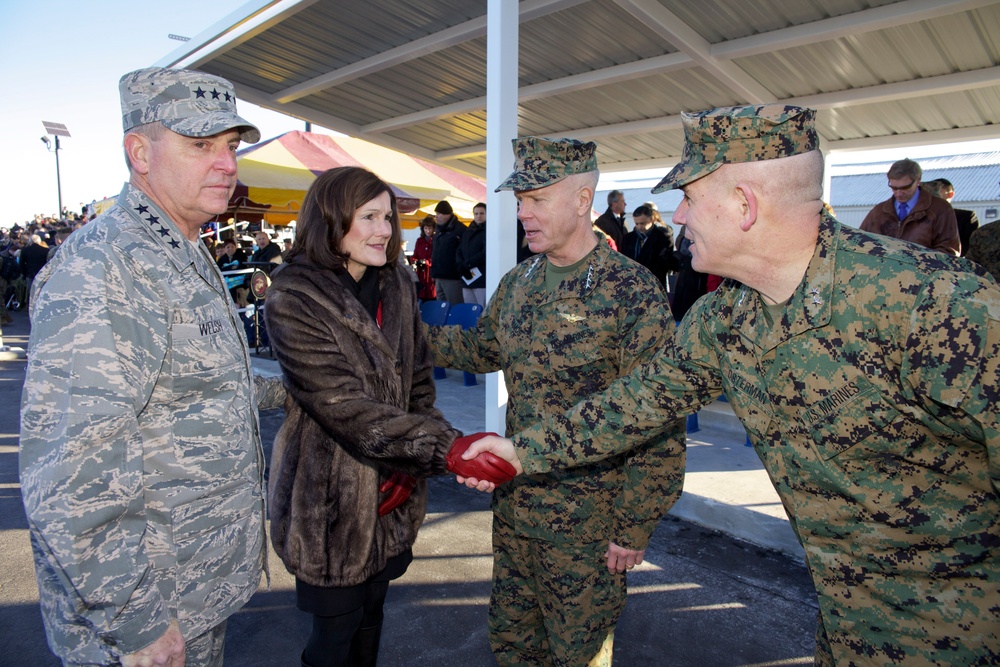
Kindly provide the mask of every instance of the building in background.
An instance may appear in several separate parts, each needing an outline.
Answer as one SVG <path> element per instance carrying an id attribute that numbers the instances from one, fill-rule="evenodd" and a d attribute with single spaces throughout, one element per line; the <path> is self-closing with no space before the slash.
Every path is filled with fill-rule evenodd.
<path id="1" fill-rule="evenodd" d="M 952 203 L 953 207 L 975 211 L 981 224 L 988 224 L 997 220 L 1000 215 L 1000 151 L 925 158 L 914 158 L 921 166 L 923 173 L 921 181 L 925 182 L 940 178 L 947 178 L 953 185 L 956 193 Z M 872 207 L 890 198 L 886 174 L 893 160 L 850 165 L 839 165 L 831 167 L 831 204 L 839 221 L 858 227 Z"/>
<path id="2" fill-rule="evenodd" d="M 919 162 L 923 171 L 922 182 L 946 177 L 954 185 L 956 194 L 952 202 L 953 207 L 975 211 L 982 225 L 997 221 L 1000 217 L 1000 151 L 945 156 L 912 158 Z M 839 221 L 858 228 L 865 216 L 876 204 L 889 198 L 886 173 L 893 162 L 907 156 L 904 148 L 894 159 L 860 164 L 840 164 L 829 167 L 831 178 L 830 202 Z M 660 175 L 656 177 L 608 182 L 606 189 L 603 179 L 594 201 L 603 201 L 610 189 L 622 190 L 631 209 L 647 201 L 655 202 L 665 222 L 669 224 L 674 211 L 680 203 L 681 193 L 675 190 L 655 195 L 650 194 L 650 189 L 659 181 Z M 676 235 L 677 227 L 672 224 Z"/>

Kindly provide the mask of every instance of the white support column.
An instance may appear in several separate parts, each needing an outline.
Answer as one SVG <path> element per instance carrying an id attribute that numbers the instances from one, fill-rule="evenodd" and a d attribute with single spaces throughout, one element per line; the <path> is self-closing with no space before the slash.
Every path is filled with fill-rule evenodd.
<path id="1" fill-rule="evenodd" d="M 516 265 L 516 201 L 510 190 L 499 193 L 492 192 L 513 168 L 513 152 L 511 142 L 517 135 L 519 30 L 518 3 L 507 0 L 489 0 L 487 11 L 487 179 L 487 298 L 492 297 L 502 276 Z M 504 434 L 507 394 L 502 373 L 491 373 L 486 378 L 485 430 Z"/>
<path id="2" fill-rule="evenodd" d="M 832 158 L 831 151 L 827 150 L 823 150 L 824 160 L 824 166 L 822 190 L 822 201 L 830 203 L 831 190 L 832 184 L 831 166 Z"/>

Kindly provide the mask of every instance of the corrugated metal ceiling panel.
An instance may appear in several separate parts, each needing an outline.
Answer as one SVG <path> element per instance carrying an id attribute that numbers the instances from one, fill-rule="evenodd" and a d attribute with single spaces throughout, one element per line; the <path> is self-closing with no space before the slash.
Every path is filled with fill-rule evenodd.
<path id="1" fill-rule="evenodd" d="M 520 43 L 519 66 L 520 86 L 539 83 L 674 52 L 674 48 L 655 33 L 636 21 L 610 0 L 595 0 L 521 25 L 519 31 Z"/>
<path id="2" fill-rule="evenodd" d="M 995 171 L 981 167 L 955 167 L 942 169 L 924 168 L 924 180 L 928 181 L 938 178 L 946 178 L 953 183 L 956 190 L 955 204 L 994 201 L 1000 196 L 1000 187 L 997 176 L 1000 171 L 1000 163 Z M 884 170 L 881 174 L 860 174 L 833 176 L 831 184 L 831 205 L 835 208 L 839 206 L 872 206 L 889 199 L 890 195 Z"/>
<path id="3" fill-rule="evenodd" d="M 536 15 L 520 24 L 520 86 L 559 81 L 566 77 L 595 75 L 585 88 L 574 87 L 521 102 L 519 132 L 543 134 L 580 133 L 599 137 L 603 159 L 610 163 L 676 158 L 683 138 L 675 120 L 679 111 L 745 103 L 739 88 L 745 83 L 777 100 L 820 94 L 852 93 L 845 106 L 833 100 L 819 106 L 819 128 L 826 141 L 859 140 L 905 134 L 919 141 L 920 133 L 1000 126 L 1000 84 L 945 94 L 930 87 L 922 96 L 918 89 L 868 103 L 864 97 L 889 84 L 1000 67 L 1000 0 L 974 10 L 963 9 L 921 21 L 902 20 L 892 27 L 864 23 L 872 14 L 850 15 L 881 7 L 888 11 L 921 9 L 912 2 L 879 0 L 658 0 L 675 18 L 658 29 L 633 17 L 629 0 L 559 0 L 552 6 L 540 0 L 520 3 Z M 485 96 L 485 37 L 466 21 L 483 18 L 486 8 L 483 0 L 412 0 L 404 5 L 397 0 L 342 0 L 313 3 L 253 36 L 222 49 L 200 67 L 228 78 L 279 110 L 285 89 L 372 57 L 375 67 L 360 76 L 295 99 L 289 107 L 296 116 L 316 115 L 352 128 Z M 485 111 L 480 109 L 431 117 L 421 123 L 363 135 L 368 140 L 411 145 L 422 153 L 481 147 L 485 140 Z M 856 20 L 859 28 L 846 36 L 767 51 L 767 38 L 784 39 L 788 29 L 833 17 Z M 669 39 L 673 29 L 689 29 L 710 45 L 748 37 L 760 43 L 757 52 L 732 62 L 747 75 L 726 68 L 728 63 L 693 41 L 686 56 Z M 688 64 L 651 74 L 601 80 L 602 69 L 672 55 Z M 379 55 L 396 47 L 407 48 L 420 39 L 428 43 L 408 60 L 377 67 Z M 451 29 L 469 31 L 465 41 L 437 50 L 432 41 Z M 463 165 L 481 165 L 480 156 L 459 158 Z"/>
<path id="4" fill-rule="evenodd" d="M 458 102 L 485 95 L 485 66 L 481 40 L 473 40 L 417 60 L 413 60 L 378 71 L 374 74 L 352 80 L 335 87 L 327 88 L 299 100 L 303 104 L 318 110 L 329 109 L 335 115 L 352 123 L 361 125 L 454 102 Z"/>

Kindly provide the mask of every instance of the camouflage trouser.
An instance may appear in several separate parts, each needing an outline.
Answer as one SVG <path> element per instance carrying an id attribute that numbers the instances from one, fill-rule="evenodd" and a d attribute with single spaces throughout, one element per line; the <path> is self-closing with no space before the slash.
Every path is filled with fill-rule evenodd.
<path id="1" fill-rule="evenodd" d="M 223 667 L 224 644 L 226 627 L 226 621 L 223 622 L 194 638 L 185 642 L 185 667 Z M 82 663 L 63 661 L 64 667 L 117 667 L 121 664 L 117 659 L 102 665 L 98 665 L 91 663 Z"/>
<path id="2" fill-rule="evenodd" d="M 500 666 L 523 665 L 565 667 L 578 666 L 607 667 L 611 666 L 614 627 L 626 601 L 626 579 L 624 574 L 613 574 L 608 571 L 604 554 L 607 548 L 607 542 L 579 545 L 544 541 L 515 535 L 510 526 L 494 517 L 493 532 L 494 567 L 492 592 L 489 610 L 489 637 L 492 650 Z"/>
<path id="3" fill-rule="evenodd" d="M 185 651 L 185 667 L 222 667 L 223 662 L 226 621 L 223 622 L 191 640 L 186 642 Z"/>

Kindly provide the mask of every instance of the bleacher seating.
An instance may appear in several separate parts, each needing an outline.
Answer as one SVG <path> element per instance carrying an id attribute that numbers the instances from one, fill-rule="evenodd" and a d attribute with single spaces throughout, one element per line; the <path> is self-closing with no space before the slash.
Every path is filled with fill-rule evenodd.
<path id="1" fill-rule="evenodd" d="M 425 301 L 420 308 L 422 321 L 430 326 L 440 326 L 446 323 L 449 310 L 449 304 L 444 301 Z"/>
<path id="2" fill-rule="evenodd" d="M 441 326 L 446 324 L 449 310 L 449 302 L 432 300 L 423 302 L 420 308 L 422 321 L 429 326 Z M 433 375 L 434 379 L 443 379 L 447 377 L 445 369 L 434 366 Z"/>

